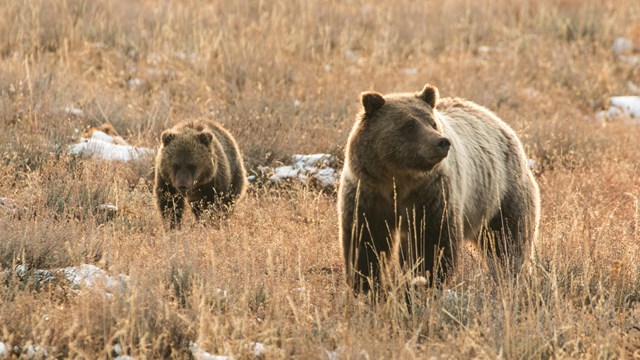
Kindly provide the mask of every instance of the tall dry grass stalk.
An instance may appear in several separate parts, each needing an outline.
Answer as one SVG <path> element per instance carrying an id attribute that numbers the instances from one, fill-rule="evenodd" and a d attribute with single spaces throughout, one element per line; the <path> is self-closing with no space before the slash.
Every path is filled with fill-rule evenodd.
<path id="1" fill-rule="evenodd" d="M 34 281 L 13 276 L 0 283 L 0 338 L 15 358 L 32 343 L 57 358 L 111 358 L 118 348 L 136 358 L 188 358 L 190 341 L 211 353 L 250 358 L 255 355 L 246 345 L 258 341 L 266 346 L 265 358 L 346 358 L 631 358 L 640 354 L 640 227 L 639 127 L 593 121 L 594 112 L 606 107 L 608 96 L 626 94 L 628 81 L 640 84 L 640 68 L 619 60 L 610 50 L 614 38 L 624 36 L 640 44 L 640 3 L 636 1 L 560 0 L 402 1 L 154 1 L 3 1 L 0 13 L 0 196 L 14 200 L 23 212 L 0 211 L 0 271 L 24 265 L 30 268 L 55 268 L 92 263 L 112 273 L 131 276 L 126 290 L 105 295 L 103 289 L 75 291 L 62 282 L 40 286 Z M 397 291 L 378 304 L 352 294 L 344 283 L 334 196 L 300 186 L 253 188 L 228 221 L 206 228 L 188 218 L 182 231 L 164 232 L 149 189 L 150 160 L 134 163 L 103 163 L 66 156 L 66 147 L 83 128 L 109 122 L 134 145 L 156 146 L 160 132 L 179 120 L 194 117 L 216 118 L 237 137 L 249 169 L 285 161 L 292 153 L 327 152 L 341 156 L 358 105 L 358 93 L 372 88 L 383 92 L 420 90 L 426 81 L 438 86 L 442 95 L 465 97 L 493 109 L 519 133 L 530 157 L 536 160 L 543 208 L 536 264 L 516 281 L 497 282 L 470 251 L 465 251 L 458 271 L 443 289 L 417 292 L 411 310 Z M 110 202 L 122 209 L 114 219 L 106 219 L 95 206 Z"/>

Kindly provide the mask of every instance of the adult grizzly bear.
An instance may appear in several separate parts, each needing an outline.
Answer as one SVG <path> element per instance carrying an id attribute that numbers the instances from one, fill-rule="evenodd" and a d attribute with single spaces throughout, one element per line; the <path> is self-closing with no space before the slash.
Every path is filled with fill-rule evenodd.
<path id="1" fill-rule="evenodd" d="M 415 275 L 428 275 L 431 283 L 442 283 L 448 270 L 456 265 L 458 250 L 464 239 L 472 240 L 496 263 L 516 273 L 520 269 L 530 243 L 536 236 L 539 218 L 539 189 L 529 168 L 522 145 L 513 130 L 488 109 L 468 101 L 455 98 L 439 98 L 438 89 L 427 84 L 420 93 L 381 94 L 376 92 L 366 92 L 361 95 L 363 110 L 358 116 L 349 137 L 344 167 L 340 182 L 338 206 L 341 238 L 346 266 L 347 279 L 356 292 L 369 290 L 372 284 L 378 286 L 380 279 L 380 260 L 398 252 L 401 269 L 412 269 Z"/>
<path id="2" fill-rule="evenodd" d="M 208 207 L 214 210 L 226 210 L 238 198 L 242 195 L 246 187 L 246 174 L 238 146 L 230 133 L 219 124 L 213 121 L 198 120 L 181 123 L 161 133 L 161 147 L 156 158 L 154 191 L 158 207 L 165 221 L 168 220 L 171 228 L 179 226 L 183 213 L 185 200 L 188 201 L 195 216 L 199 219 L 203 210 Z"/>

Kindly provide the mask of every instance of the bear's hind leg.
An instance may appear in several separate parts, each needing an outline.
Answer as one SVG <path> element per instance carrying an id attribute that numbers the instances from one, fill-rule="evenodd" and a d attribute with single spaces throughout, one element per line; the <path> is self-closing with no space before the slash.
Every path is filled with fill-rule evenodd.
<path id="1" fill-rule="evenodd" d="M 500 211 L 488 223 L 488 230 L 481 234 L 480 246 L 486 254 L 489 265 L 494 271 L 507 271 L 510 273 L 504 275 L 517 276 L 524 262 L 526 253 L 532 240 L 535 236 L 536 228 L 536 210 L 533 202 L 521 199 L 508 198 L 503 202 Z"/>

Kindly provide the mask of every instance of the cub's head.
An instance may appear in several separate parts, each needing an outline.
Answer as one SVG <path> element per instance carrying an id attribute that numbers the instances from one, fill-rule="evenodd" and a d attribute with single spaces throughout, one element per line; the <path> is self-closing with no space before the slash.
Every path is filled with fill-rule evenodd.
<path id="1" fill-rule="evenodd" d="M 214 134 L 206 129 L 183 128 L 178 131 L 171 129 L 164 131 L 161 135 L 161 146 L 157 166 L 163 178 L 180 192 L 187 195 L 195 186 L 212 181 L 217 164 L 217 160 L 213 148 Z"/>
<path id="2" fill-rule="evenodd" d="M 450 140 L 443 134 L 442 124 L 434 112 L 438 99 L 438 89 L 427 84 L 421 92 L 383 95 L 376 92 L 366 92 L 361 95 L 363 110 L 360 114 L 351 133 L 348 150 L 351 167 L 362 175 L 381 180 L 387 177 L 418 174 L 430 171 L 447 157 L 451 144 Z"/>

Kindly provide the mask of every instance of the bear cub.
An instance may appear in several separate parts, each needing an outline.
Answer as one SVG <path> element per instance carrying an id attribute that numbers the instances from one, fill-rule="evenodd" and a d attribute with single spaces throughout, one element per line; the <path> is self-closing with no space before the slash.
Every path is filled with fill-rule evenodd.
<path id="1" fill-rule="evenodd" d="M 208 208 L 214 211 L 227 211 L 238 198 L 242 196 L 246 188 L 246 173 L 239 148 L 231 134 L 215 121 L 197 120 L 183 122 L 161 133 L 161 146 L 156 159 L 154 192 L 158 208 L 164 220 L 172 229 L 180 225 L 185 205 L 187 201 L 196 219 L 200 219 L 203 211 Z"/>
<path id="2" fill-rule="evenodd" d="M 356 292 L 379 288 L 381 276 L 381 262 L 397 261 L 403 271 L 411 271 L 412 276 L 425 276 L 431 284 L 440 284 L 457 263 L 457 253 L 464 240 L 471 240 L 484 253 L 493 272 L 508 270 L 507 274 L 517 274 L 537 233 L 539 218 L 539 190 L 528 163 L 521 143 L 513 130 L 493 113 L 480 105 L 458 98 L 440 98 L 436 88 L 427 84 L 420 93 L 383 94 L 368 91 L 361 95 L 363 110 L 357 117 L 348 140 L 338 196 L 339 230 L 348 281 Z"/>

